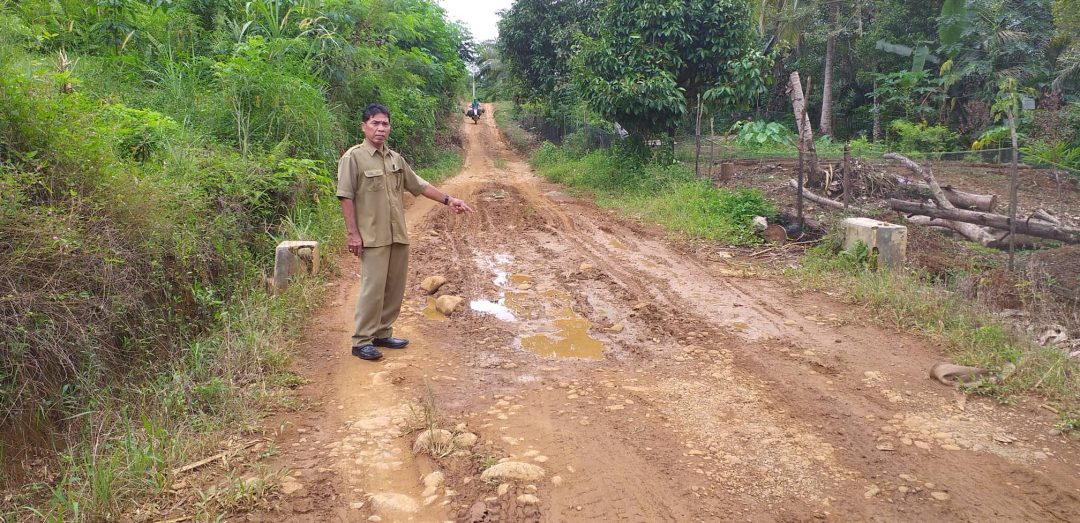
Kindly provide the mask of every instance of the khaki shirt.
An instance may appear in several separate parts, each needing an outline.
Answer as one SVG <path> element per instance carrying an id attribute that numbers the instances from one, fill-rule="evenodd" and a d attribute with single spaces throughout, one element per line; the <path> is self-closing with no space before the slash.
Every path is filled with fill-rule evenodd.
<path id="1" fill-rule="evenodd" d="M 429 184 L 416 174 L 400 154 L 387 148 L 385 154 L 374 147 L 368 140 L 347 150 L 339 161 L 338 174 L 337 196 L 353 200 L 357 225 L 365 247 L 381 247 L 396 243 L 409 244 L 404 215 L 402 189 L 418 197 Z"/>

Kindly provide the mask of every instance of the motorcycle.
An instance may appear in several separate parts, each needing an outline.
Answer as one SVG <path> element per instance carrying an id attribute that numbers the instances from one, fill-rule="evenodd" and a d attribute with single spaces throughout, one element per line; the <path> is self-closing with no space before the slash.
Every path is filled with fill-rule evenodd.
<path id="1" fill-rule="evenodd" d="M 473 119 L 474 124 L 478 124 L 480 116 L 484 113 L 484 109 L 482 107 L 477 109 L 469 108 L 465 110 L 465 115 Z"/>

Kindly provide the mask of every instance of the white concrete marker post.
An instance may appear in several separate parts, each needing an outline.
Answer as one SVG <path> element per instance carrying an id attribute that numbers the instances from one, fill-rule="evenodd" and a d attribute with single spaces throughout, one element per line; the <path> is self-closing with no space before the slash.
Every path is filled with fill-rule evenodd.
<path id="1" fill-rule="evenodd" d="M 285 290 L 293 276 L 300 275 L 310 275 L 317 274 L 319 269 L 319 247 L 317 241 L 285 241 L 278 244 L 275 250 L 275 263 L 272 281 L 272 291 L 275 295 Z"/>
<path id="2" fill-rule="evenodd" d="M 906 261 L 907 227 L 871 219 L 861 218 L 848 218 L 843 221 L 845 235 L 844 250 L 851 249 L 858 241 L 862 241 L 872 253 L 876 252 L 879 266 L 887 267 L 892 270 L 897 270 L 903 267 Z"/>

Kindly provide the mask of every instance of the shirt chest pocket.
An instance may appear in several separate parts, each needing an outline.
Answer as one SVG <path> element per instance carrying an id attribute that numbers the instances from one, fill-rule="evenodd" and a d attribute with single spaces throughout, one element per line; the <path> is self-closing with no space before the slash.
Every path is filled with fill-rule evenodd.
<path id="1" fill-rule="evenodd" d="M 404 165 L 396 160 L 391 164 L 391 172 L 388 173 L 389 179 L 386 183 L 389 183 L 394 191 L 401 191 L 404 175 Z"/>
<path id="2" fill-rule="evenodd" d="M 364 184 L 367 192 L 372 192 L 385 191 L 385 183 L 386 185 L 384 170 L 380 169 L 368 170 L 364 171 Z"/>

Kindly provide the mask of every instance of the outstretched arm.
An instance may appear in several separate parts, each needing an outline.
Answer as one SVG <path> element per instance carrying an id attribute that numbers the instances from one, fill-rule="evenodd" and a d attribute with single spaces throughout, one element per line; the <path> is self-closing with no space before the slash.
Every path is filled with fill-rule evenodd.
<path id="1" fill-rule="evenodd" d="M 427 185 L 422 194 L 426 197 L 432 200 L 449 206 L 451 210 L 458 214 L 475 211 L 462 200 L 455 198 L 444 193 L 432 185 Z"/>

